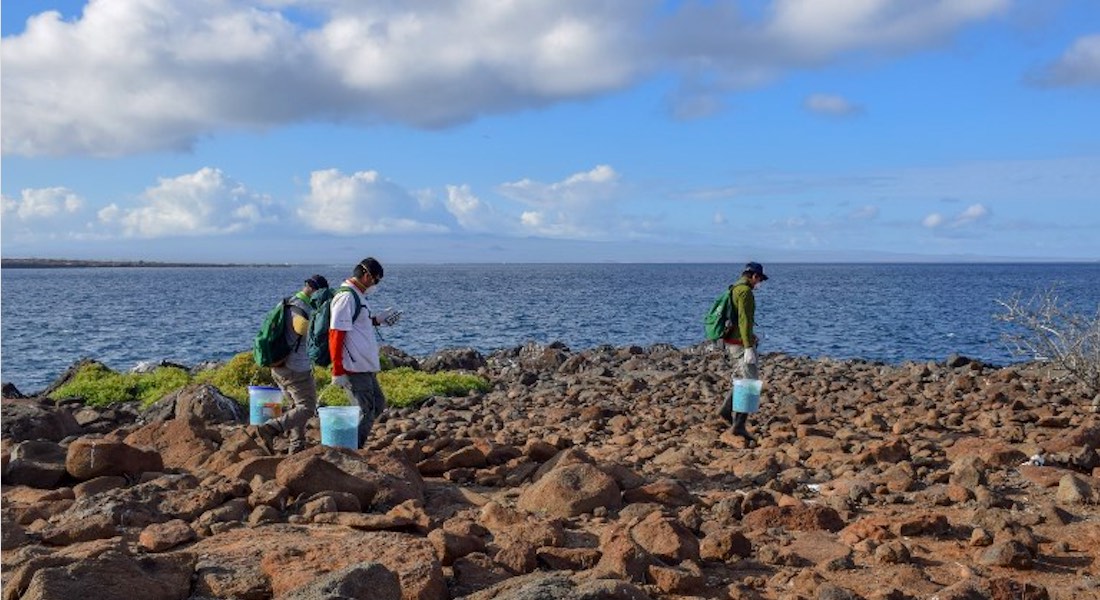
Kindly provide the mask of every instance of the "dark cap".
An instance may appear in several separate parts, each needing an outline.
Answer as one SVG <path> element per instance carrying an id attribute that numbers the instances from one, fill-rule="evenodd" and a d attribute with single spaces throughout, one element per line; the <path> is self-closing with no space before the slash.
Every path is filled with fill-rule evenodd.
<path id="1" fill-rule="evenodd" d="M 764 271 L 762 265 L 756 262 L 750 262 L 745 265 L 744 272 L 747 273 L 752 273 L 760 276 L 761 280 L 763 281 L 768 279 L 768 276 L 764 274 Z"/>
<path id="2" fill-rule="evenodd" d="M 318 290 L 330 287 L 329 286 L 327 279 L 323 276 L 319 274 L 315 274 L 305 281 L 305 284 L 310 286 L 314 290 Z"/>
<path id="3" fill-rule="evenodd" d="M 362 260 L 355 268 L 355 275 L 358 276 L 367 271 L 375 281 L 380 281 L 383 277 L 384 272 L 382 266 L 378 260 L 372 257 L 369 257 Z"/>

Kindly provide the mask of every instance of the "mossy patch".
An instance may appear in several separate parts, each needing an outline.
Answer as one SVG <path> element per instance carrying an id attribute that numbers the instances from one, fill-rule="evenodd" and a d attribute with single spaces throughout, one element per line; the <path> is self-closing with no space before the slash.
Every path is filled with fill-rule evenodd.
<path id="1" fill-rule="evenodd" d="M 473 391 L 487 391 L 490 387 L 489 382 L 480 376 L 458 372 L 445 372 L 429 373 L 415 370 L 409 367 L 401 367 L 379 373 L 379 382 L 386 396 L 388 404 L 401 407 L 417 404 L 433 396 L 464 396 Z"/>
<path id="2" fill-rule="evenodd" d="M 80 367 L 69 381 L 50 394 L 51 399 L 82 398 L 87 405 L 100 407 L 119 402 L 137 401 L 144 408 L 192 382 L 209 383 L 218 388 L 221 393 L 245 405 L 248 403 L 248 386 L 275 386 L 269 368 L 256 366 L 250 352 L 244 352 L 235 356 L 218 368 L 204 371 L 194 376 L 179 367 L 159 367 L 150 373 L 118 373 L 95 361 Z M 457 372 L 426 373 L 407 367 L 385 370 L 379 374 L 379 381 L 389 405 L 403 407 L 417 404 L 433 396 L 464 396 L 473 391 L 487 391 L 490 387 L 489 382 L 479 376 Z M 343 389 L 332 385 L 328 368 L 314 367 L 313 373 L 319 392 L 319 404 L 327 406 L 348 406 L 349 401 Z M 390 362 L 383 356 L 383 368 L 390 366 Z"/>
<path id="3" fill-rule="evenodd" d="M 147 407 L 169 393 L 187 385 L 191 378 L 187 371 L 176 367 L 159 367 L 149 373 L 118 373 L 99 363 L 90 363 L 81 367 L 75 372 L 70 380 L 50 394 L 51 399 L 58 400 L 77 397 L 82 398 L 87 405 L 101 407 L 120 402 L 138 401 L 143 408 Z"/>
<path id="4" fill-rule="evenodd" d="M 215 369 L 203 371 L 196 375 L 195 380 L 201 383 L 209 383 L 218 388 L 221 393 L 247 405 L 248 399 L 248 386 L 275 386 L 270 368 L 257 366 L 251 352 L 243 352 L 234 356 L 221 366 Z"/>

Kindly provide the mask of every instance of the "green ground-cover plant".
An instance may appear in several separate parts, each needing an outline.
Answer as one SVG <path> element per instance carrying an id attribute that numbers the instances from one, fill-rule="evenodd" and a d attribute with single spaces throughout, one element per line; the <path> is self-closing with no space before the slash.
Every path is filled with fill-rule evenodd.
<path id="1" fill-rule="evenodd" d="M 458 372 L 445 372 L 429 373 L 415 370 L 409 367 L 401 367 L 385 371 L 379 374 L 379 380 L 389 404 L 396 406 L 405 406 L 414 405 L 432 396 L 463 396 L 472 391 L 488 391 L 490 384 L 480 376 Z"/>
<path id="2" fill-rule="evenodd" d="M 84 399 L 85 404 L 100 407 L 119 402 L 138 401 L 144 409 L 168 393 L 183 387 L 191 380 L 187 371 L 176 367 L 159 367 L 149 373 L 119 373 L 111 370 L 102 364 L 93 362 L 79 367 L 70 380 L 52 392 L 50 398 L 56 400 L 78 397 Z"/>
<path id="3" fill-rule="evenodd" d="M 433 396 L 464 396 L 473 391 L 487 391 L 490 387 L 489 382 L 480 376 L 458 372 L 445 372 L 429 373 L 415 370 L 409 367 L 402 367 L 383 371 L 378 375 L 379 383 L 386 397 L 387 404 L 391 406 L 403 407 L 415 405 Z M 328 385 L 319 391 L 319 404 L 326 406 L 344 406 L 350 403 L 343 389 L 332 385 Z"/>
<path id="4" fill-rule="evenodd" d="M 179 367 L 159 367 L 150 373 L 118 373 L 96 361 L 80 366 L 69 380 L 49 395 L 51 399 L 82 398 L 87 405 L 103 407 L 118 402 L 138 401 L 144 409 L 166 395 L 193 382 L 208 383 L 216 387 L 225 395 L 247 406 L 249 385 L 274 386 L 270 368 L 255 366 L 251 352 L 243 352 L 233 357 L 218 368 L 203 371 L 194 376 Z M 397 406 L 414 405 L 432 396 L 463 396 L 474 390 L 483 391 L 489 389 L 489 383 L 481 377 L 457 372 L 426 373 L 405 367 L 383 371 L 379 376 L 379 381 L 390 405 Z M 314 367 L 313 374 L 318 387 L 320 404 L 330 406 L 346 406 L 349 402 L 342 388 L 330 385 L 331 376 L 327 368 Z M 392 363 L 383 356 L 383 368 L 392 367 Z"/>

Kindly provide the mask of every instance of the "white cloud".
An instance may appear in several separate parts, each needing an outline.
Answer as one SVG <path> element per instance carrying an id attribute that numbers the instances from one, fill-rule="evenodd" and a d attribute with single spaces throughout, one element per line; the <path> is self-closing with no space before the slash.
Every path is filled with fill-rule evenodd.
<path id="1" fill-rule="evenodd" d="M 991 216 L 991 212 L 988 208 L 981 204 L 974 204 L 969 206 L 951 219 L 939 213 L 932 213 L 928 215 L 922 220 L 922 224 L 927 228 L 933 229 L 946 228 L 954 229 L 963 227 L 985 221 Z"/>
<path id="2" fill-rule="evenodd" d="M 336 168 L 312 172 L 310 179 L 310 192 L 298 210 L 299 217 L 315 230 L 344 235 L 367 233 L 445 232 L 451 229 L 452 217 L 427 195 L 415 196 L 393 182 L 385 179 L 377 171 L 362 171 L 346 176 Z"/>
<path id="3" fill-rule="evenodd" d="M 574 174 L 561 181 L 548 184 L 527 179 L 503 184 L 497 190 L 504 196 L 532 207 L 521 215 L 520 223 L 529 233 L 554 237 L 567 237 L 583 239 L 603 238 L 614 231 L 622 232 L 622 224 L 627 220 L 616 218 L 615 200 L 618 192 L 619 175 L 609 165 L 600 165 L 590 170 Z"/>
<path id="4" fill-rule="evenodd" d="M 483 232 L 506 233 L 513 229 L 515 225 L 510 225 L 503 215 L 499 214 L 493 207 L 476 196 L 471 190 L 469 185 L 447 185 L 446 190 L 446 208 L 454 217 L 462 229 L 468 232 Z"/>
<path id="5" fill-rule="evenodd" d="M 849 116 L 863 113 L 863 108 L 838 95 L 816 93 L 818 94 L 812 94 L 805 99 L 803 104 L 806 109 L 814 113 L 832 116 Z"/>
<path id="6" fill-rule="evenodd" d="M 18 198 L 0 196 L 2 207 L 2 229 L 4 237 L 8 240 L 17 240 L 75 238 L 83 235 L 82 229 L 86 226 L 85 211 L 85 200 L 69 189 L 62 187 L 30 188 L 22 190 Z"/>
<path id="7" fill-rule="evenodd" d="M 946 220 L 942 214 L 938 213 L 931 213 L 924 217 L 922 221 L 922 225 L 927 228 L 934 229 L 943 225 Z"/>
<path id="8" fill-rule="evenodd" d="M 1073 86 L 1100 85 L 1100 33 L 1079 38 L 1058 60 L 1044 67 L 1029 79 L 1036 84 L 1046 86 Z"/>
<path id="9" fill-rule="evenodd" d="M 940 43 L 965 24 L 997 15 L 1010 0 L 939 2 L 777 0 L 749 16 L 734 2 L 668 4 L 657 0 L 548 0 L 538 1 L 456 0 L 449 2 L 380 3 L 351 0 L 116 0 L 87 3 L 80 17 L 67 21 L 54 11 L 32 17 L 24 31 L 3 38 L 0 54 L 5 79 L 0 111 L 3 152 L 20 155 L 117 155 L 190 148 L 197 139 L 227 129 L 265 129 L 303 121 L 332 120 L 365 124 L 395 122 L 431 128 L 613 92 L 668 72 L 678 73 L 683 81 L 670 106 L 680 118 L 703 117 L 721 108 L 728 91 L 762 85 L 789 71 L 841 60 L 852 51 L 914 50 Z M 308 22 L 293 17 L 308 12 Z"/>
<path id="10" fill-rule="evenodd" d="M 183 236 L 222 235 L 250 230 L 259 225 L 277 222 L 280 210 L 269 197 L 252 192 L 226 176 L 218 169 L 207 167 L 193 173 L 171 178 L 162 178 L 157 185 L 144 191 L 139 199 L 139 206 L 132 208 L 122 207 L 113 203 L 98 211 L 99 222 L 107 230 L 118 230 L 125 237 L 152 238 Z"/>
<path id="11" fill-rule="evenodd" d="M 694 93 L 707 97 L 719 90 L 726 91 L 753 88 L 772 82 L 790 70 L 822 66 L 859 52 L 902 53 L 942 45 L 962 26 L 1001 14 L 1011 6 L 1011 0 L 971 0 L 964 2 L 924 2 L 889 0 L 863 0 L 826 2 L 819 0 L 775 0 L 755 10 L 748 10 L 740 4 L 731 2 L 687 3 L 664 21 L 658 36 L 663 66 L 674 65 L 689 82 L 674 101 L 674 105 L 690 104 Z"/>
<path id="12" fill-rule="evenodd" d="M 84 207 L 84 200 L 71 191 L 63 187 L 52 187 L 50 188 L 28 189 L 22 190 L 19 200 L 3 196 L 3 214 L 5 219 L 16 219 L 22 221 L 47 220 L 66 214 L 78 213 Z"/>

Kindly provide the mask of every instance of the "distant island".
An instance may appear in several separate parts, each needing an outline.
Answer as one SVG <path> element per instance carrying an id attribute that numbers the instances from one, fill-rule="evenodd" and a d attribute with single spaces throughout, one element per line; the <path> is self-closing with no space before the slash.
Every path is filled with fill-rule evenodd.
<path id="1" fill-rule="evenodd" d="M 249 265 L 229 263 L 164 262 L 150 261 L 104 260 L 58 259 L 32 258 L 1 258 L 0 263 L 0 268 L 83 268 L 106 267 L 222 267 L 245 266 L 284 266 L 282 265 Z"/>

